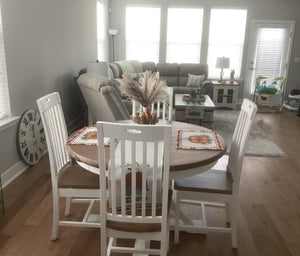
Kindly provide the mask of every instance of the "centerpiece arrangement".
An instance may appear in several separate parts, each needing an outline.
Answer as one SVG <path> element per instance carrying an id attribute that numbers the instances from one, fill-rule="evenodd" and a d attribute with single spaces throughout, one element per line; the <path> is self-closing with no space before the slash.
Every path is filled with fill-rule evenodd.
<path id="1" fill-rule="evenodd" d="M 135 122 L 143 124 L 154 124 L 158 122 L 157 114 L 154 112 L 151 113 L 151 104 L 159 102 L 165 102 L 169 105 L 169 95 L 167 91 L 167 86 L 165 81 L 159 79 L 159 73 L 157 72 L 152 74 L 148 71 L 143 73 L 140 79 L 137 80 L 133 79 L 132 75 L 125 72 L 122 79 L 120 89 L 124 94 L 128 95 L 131 99 L 140 103 L 143 107 L 143 111 L 140 113 L 136 113 L 134 120 Z"/>

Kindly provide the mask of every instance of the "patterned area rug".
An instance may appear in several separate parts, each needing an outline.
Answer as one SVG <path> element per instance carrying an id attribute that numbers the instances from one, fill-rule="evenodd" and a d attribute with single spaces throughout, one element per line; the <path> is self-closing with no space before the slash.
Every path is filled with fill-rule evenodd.
<path id="1" fill-rule="evenodd" d="M 278 146 L 273 142 L 272 142 L 268 136 L 261 128 L 254 124 L 251 131 L 246 147 L 246 155 L 249 156 L 277 157 L 288 157 L 286 153 Z M 214 110 L 214 119 L 213 123 L 214 125 L 213 129 L 215 130 L 226 140 L 228 148 L 227 147 L 227 152 L 229 152 L 231 140 L 236 123 L 238 117 L 239 111 L 223 110 Z"/>

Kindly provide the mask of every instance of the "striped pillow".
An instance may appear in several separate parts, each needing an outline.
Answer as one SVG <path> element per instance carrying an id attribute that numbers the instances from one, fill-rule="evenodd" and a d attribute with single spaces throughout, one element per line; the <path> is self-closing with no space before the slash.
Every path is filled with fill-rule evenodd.
<path id="1" fill-rule="evenodd" d="M 199 87 L 204 80 L 205 79 L 205 75 L 199 75 L 199 76 L 191 74 L 188 74 L 188 80 L 186 86 L 189 87 Z"/>

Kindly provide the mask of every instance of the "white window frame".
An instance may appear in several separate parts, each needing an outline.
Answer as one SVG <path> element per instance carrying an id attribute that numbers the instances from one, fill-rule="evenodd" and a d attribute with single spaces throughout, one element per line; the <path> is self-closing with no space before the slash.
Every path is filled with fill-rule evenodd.
<path id="1" fill-rule="evenodd" d="M 106 0 L 97 0 L 97 14 L 96 12 L 97 18 L 97 59 L 100 61 L 107 61 L 108 59 L 108 46 L 107 39 L 108 41 L 107 32 L 107 5 Z M 101 7 L 98 5 L 102 5 L 103 11 L 103 17 L 99 17 L 99 12 L 98 8 Z M 100 27 L 99 25 L 100 21 L 103 22 L 103 26 Z"/>
<path id="2" fill-rule="evenodd" d="M 146 61 L 150 61 L 159 62 L 160 56 L 160 48 L 161 34 L 161 30 L 162 12 L 162 7 L 159 5 L 146 5 L 140 4 L 142 5 L 126 5 L 125 8 L 125 55 L 127 60 L 131 59 L 130 58 L 128 55 L 128 42 L 134 42 L 127 39 L 127 16 L 127 8 L 158 8 L 160 13 L 159 16 L 159 24 L 158 39 L 156 43 L 156 41 L 150 42 L 151 44 L 153 43 L 157 44 L 157 55 L 155 59 L 151 60 L 150 59 Z M 147 43 L 146 41 L 143 43 Z"/>
<path id="3" fill-rule="evenodd" d="M 3 56 L 0 60 L 0 122 L 0 127 L 2 127 L 11 116 L 10 101 L 9 97 L 8 84 L 7 76 L 6 63 L 5 52 L 4 43 L 3 28 L 2 24 L 1 5 L 0 7 L 0 56 Z"/>
<path id="4" fill-rule="evenodd" d="M 252 72 L 250 72 L 253 67 L 253 63 L 251 63 L 253 52 L 254 52 L 256 43 L 255 42 L 254 32 L 258 24 L 275 25 L 283 25 L 290 26 L 290 38 L 288 43 L 288 47 L 286 57 L 286 61 L 284 72 L 280 75 L 284 77 L 285 79 L 285 84 L 287 83 L 289 71 L 289 68 L 291 60 L 291 53 L 293 45 L 293 41 L 295 30 L 295 21 L 293 20 L 252 20 L 250 25 L 249 36 L 250 34 L 249 41 L 249 45 L 247 55 L 247 59 L 245 67 L 246 72 L 245 76 L 245 80 L 244 97 L 247 98 L 252 98 L 253 96 L 254 87 L 253 82 L 253 76 Z M 285 92 L 282 94 L 285 95 Z M 285 86 L 284 91 L 286 87 L 287 86 Z"/>
<path id="5" fill-rule="evenodd" d="M 229 70 L 224 70 L 224 76 L 223 76 L 225 79 L 230 77 L 230 69 L 235 69 L 235 74 L 236 72 L 235 79 L 240 79 L 242 74 L 243 60 L 245 44 L 245 38 L 247 30 L 248 14 L 248 9 L 245 7 L 226 7 L 216 6 L 212 6 L 209 11 L 210 11 L 210 17 L 209 21 L 207 25 L 208 25 L 207 29 L 210 30 L 211 16 L 213 10 L 242 10 L 246 11 L 245 30 L 244 29 L 243 43 L 241 46 L 240 65 L 239 67 L 233 67 L 232 64 L 230 64 L 231 66 Z M 208 65 L 210 41 L 209 43 L 210 35 L 211 31 L 209 31 L 207 43 L 207 53 L 206 51 L 207 56 L 206 58 Z M 210 79 L 215 79 L 219 78 L 219 75 L 214 75 L 208 74 Z M 225 56 L 226 54 L 222 56 L 217 56 L 220 57 L 229 57 L 230 59 L 230 56 Z M 209 70 L 210 72 L 210 68 L 209 66 Z"/>

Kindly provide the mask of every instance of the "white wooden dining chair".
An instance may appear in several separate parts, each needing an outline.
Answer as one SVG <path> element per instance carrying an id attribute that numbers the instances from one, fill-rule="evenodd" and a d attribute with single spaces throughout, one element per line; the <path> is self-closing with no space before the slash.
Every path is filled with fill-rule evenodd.
<path id="1" fill-rule="evenodd" d="M 173 115 L 173 87 L 167 87 L 166 89 L 169 95 L 169 102 L 161 102 L 153 103 L 151 106 L 151 112 L 156 112 L 159 119 L 172 121 Z M 137 112 L 140 113 L 142 112 L 143 108 L 143 106 L 139 103 L 134 100 L 132 100 L 132 115 L 133 119 L 135 117 Z"/>
<path id="2" fill-rule="evenodd" d="M 45 132 L 48 149 L 52 184 L 53 196 L 53 212 L 52 241 L 57 239 L 58 226 L 92 227 L 99 228 L 100 226 L 100 222 L 99 217 L 95 219 L 95 215 L 90 214 L 94 203 L 99 200 L 100 187 L 99 186 L 99 175 L 90 172 L 84 169 L 77 164 L 73 164 L 66 150 L 66 145 L 68 136 L 64 117 L 61 105 L 60 95 L 56 92 L 55 92 L 37 100 L 37 104 L 40 112 L 41 118 Z M 60 212 L 59 202 L 61 196 L 66 198 L 65 216 L 69 216 L 70 212 L 71 203 L 90 203 L 82 220 L 78 221 L 65 220 L 61 220 L 59 210 Z"/>
<path id="3" fill-rule="evenodd" d="M 222 170 L 212 169 L 206 172 L 190 177 L 174 181 L 174 188 L 176 192 L 176 212 L 175 229 L 174 242 L 178 244 L 179 238 L 179 230 L 196 233 L 211 232 L 220 232 L 231 233 L 232 241 L 232 247 L 237 249 L 237 206 L 238 202 L 239 186 L 244 156 L 245 147 L 257 110 L 257 106 L 251 101 L 247 99 L 244 99 L 234 132 L 233 136 L 226 170 Z M 223 227 L 207 226 L 205 207 L 207 205 L 224 206 L 226 210 L 226 222 L 230 223 L 230 227 Z M 181 204 L 200 205 L 202 209 L 202 221 L 201 225 L 195 225 L 196 222 L 186 225 L 181 223 L 180 220 L 179 212 Z"/>
<path id="4" fill-rule="evenodd" d="M 158 125 L 119 124 L 115 123 L 97 122 L 98 142 L 99 150 L 100 180 L 101 194 L 101 198 L 109 197 L 108 204 L 100 204 L 101 236 L 101 255 L 110 255 L 111 252 L 128 253 L 137 253 L 156 255 L 167 255 L 169 236 L 169 213 L 168 209 L 171 198 L 169 194 L 169 160 L 171 137 L 171 127 L 167 125 L 162 126 Z M 105 189 L 106 180 L 105 169 L 105 157 L 104 138 L 110 138 L 110 162 L 108 166 L 108 190 Z M 117 246 L 117 238 L 135 239 L 135 247 L 125 247 Z M 160 241 L 160 249 L 154 249 L 149 246 L 151 240 Z M 107 245 L 107 238 L 110 239 Z"/>

